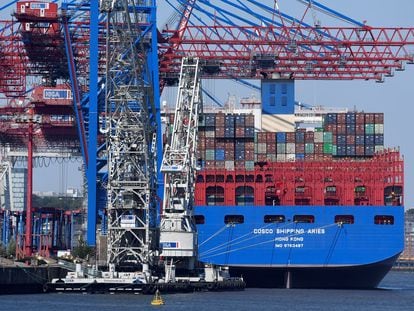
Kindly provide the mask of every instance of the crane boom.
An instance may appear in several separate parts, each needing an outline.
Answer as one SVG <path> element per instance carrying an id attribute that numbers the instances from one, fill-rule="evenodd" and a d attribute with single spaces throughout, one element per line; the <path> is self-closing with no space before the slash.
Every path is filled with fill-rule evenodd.
<path id="1" fill-rule="evenodd" d="M 197 251 L 197 243 L 196 230 L 193 218 L 194 185 L 195 177 L 197 138 L 199 116 L 202 106 L 199 63 L 198 58 L 183 58 L 181 68 L 173 129 L 170 145 L 166 147 L 161 167 L 165 177 L 165 185 L 163 207 L 160 230 L 160 236 L 161 256 L 178 260 L 183 264 L 183 268 L 193 269 Z"/>

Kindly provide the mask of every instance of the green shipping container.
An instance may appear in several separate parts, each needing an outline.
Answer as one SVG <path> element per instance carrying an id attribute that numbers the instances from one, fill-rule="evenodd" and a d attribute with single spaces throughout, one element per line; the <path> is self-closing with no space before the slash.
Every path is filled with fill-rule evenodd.
<path id="1" fill-rule="evenodd" d="M 365 134 L 375 134 L 375 125 L 373 124 L 365 124 Z"/>
<path id="2" fill-rule="evenodd" d="M 314 144 L 312 143 L 306 143 L 305 146 L 305 154 L 313 154 L 314 152 Z"/>
<path id="3" fill-rule="evenodd" d="M 255 170 L 254 169 L 254 161 L 245 161 L 245 169 L 249 171 Z"/>
<path id="4" fill-rule="evenodd" d="M 324 144 L 325 143 L 331 143 L 332 145 L 332 141 L 333 137 L 332 139 L 333 136 L 331 132 L 324 132 L 323 137 Z"/>
<path id="5" fill-rule="evenodd" d="M 332 154 L 333 152 L 333 147 L 332 143 L 324 143 L 323 146 L 323 153 L 326 154 Z"/>
<path id="6" fill-rule="evenodd" d="M 207 149 L 206 152 L 206 161 L 210 161 L 215 160 L 215 150 L 213 149 Z"/>

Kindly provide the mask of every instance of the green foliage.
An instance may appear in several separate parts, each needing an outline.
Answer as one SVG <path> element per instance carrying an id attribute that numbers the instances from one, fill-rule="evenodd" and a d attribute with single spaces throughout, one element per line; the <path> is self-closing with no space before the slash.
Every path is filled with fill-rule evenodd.
<path id="1" fill-rule="evenodd" d="M 0 243 L 0 257 L 7 257 L 7 250 L 5 246 L 1 241 Z"/>
<path id="2" fill-rule="evenodd" d="M 13 257 L 13 259 L 16 255 L 16 242 L 12 237 L 9 242 L 7 246 L 7 257 Z"/>
<path id="3" fill-rule="evenodd" d="M 79 209 L 82 207 L 83 199 L 82 197 L 78 198 L 72 197 L 67 197 L 63 196 L 59 197 L 51 196 L 40 197 L 40 196 L 33 195 L 33 206 L 39 208 L 43 207 L 46 208 L 52 207 L 55 208 L 60 208 L 66 210 L 74 210 Z"/>
<path id="4" fill-rule="evenodd" d="M 72 249 L 72 255 L 76 258 L 80 258 L 82 259 L 87 260 L 95 254 L 95 248 L 93 247 L 88 246 L 86 242 L 83 238 L 82 236 L 81 236 L 78 241 L 78 245 Z"/>

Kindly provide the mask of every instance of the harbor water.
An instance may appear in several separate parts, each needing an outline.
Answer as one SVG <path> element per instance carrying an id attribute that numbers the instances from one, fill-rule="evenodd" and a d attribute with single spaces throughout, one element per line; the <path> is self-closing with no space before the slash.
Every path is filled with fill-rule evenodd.
<path id="1" fill-rule="evenodd" d="M 283 289 L 249 289 L 237 292 L 201 292 L 185 294 L 177 294 L 163 295 L 165 305 L 159 307 L 151 306 L 151 295 L 133 295 L 123 294 L 115 295 L 93 294 L 48 294 L 26 295 L 6 295 L 0 296 L 0 310 L 12 311 L 17 310 L 67 311 L 72 310 L 105 311 L 154 310 L 154 308 L 160 308 L 164 310 L 195 310 L 199 311 L 224 310 L 240 311 L 245 310 L 333 310 L 337 311 L 346 310 L 370 310 L 375 311 L 388 310 L 414 310 L 414 272 L 391 271 L 380 285 L 380 289 L 372 290 L 329 290 Z"/>

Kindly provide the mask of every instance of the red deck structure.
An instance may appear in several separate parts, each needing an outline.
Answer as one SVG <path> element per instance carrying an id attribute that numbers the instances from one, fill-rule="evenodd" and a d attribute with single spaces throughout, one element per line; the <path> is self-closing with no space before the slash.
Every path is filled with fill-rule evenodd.
<path id="1" fill-rule="evenodd" d="M 308 161 L 284 162 L 263 163 L 255 166 L 254 170 L 224 170 L 208 169 L 198 172 L 197 176 L 195 205 L 255 205 L 259 206 L 270 205 L 309 205 L 313 206 L 336 205 L 352 206 L 357 205 L 371 205 L 375 206 L 388 205 L 403 205 L 403 182 L 404 176 L 403 161 L 398 150 L 387 150 L 372 157 L 359 160 L 346 158 L 337 159 L 333 158 Z"/>

